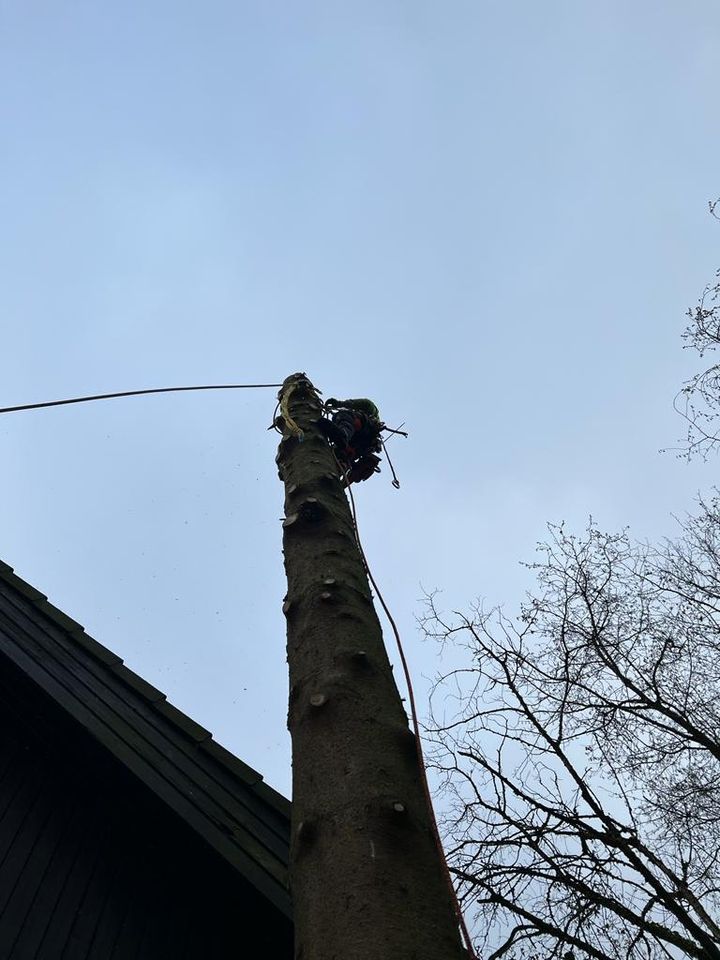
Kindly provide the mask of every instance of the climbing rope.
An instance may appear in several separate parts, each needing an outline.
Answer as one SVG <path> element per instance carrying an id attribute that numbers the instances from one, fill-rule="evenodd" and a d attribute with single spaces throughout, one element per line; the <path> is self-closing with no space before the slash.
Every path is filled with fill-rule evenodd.
<path id="1" fill-rule="evenodd" d="M 0 408 L 0 414 L 29 410 L 108 399 L 153 394 L 180 392 L 217 390 L 252 389 L 277 388 L 282 384 L 221 384 L 217 385 L 184 386 L 146 389 L 91 395 L 51 401 L 33 403 Z"/>
<path id="2" fill-rule="evenodd" d="M 372 573 L 361 540 L 357 520 L 357 512 L 351 484 L 347 483 L 346 488 L 349 495 L 354 533 L 359 552 L 368 577 L 374 589 L 387 618 L 394 635 L 406 683 L 422 785 L 432 832 L 442 865 L 444 875 L 450 894 L 457 920 L 467 952 L 471 960 L 478 960 L 473 948 L 472 942 L 453 883 L 445 855 L 434 809 L 428 781 L 413 686 L 409 667 L 405 654 L 398 628 Z M 336 456 L 335 458 L 342 476 L 344 471 Z"/>

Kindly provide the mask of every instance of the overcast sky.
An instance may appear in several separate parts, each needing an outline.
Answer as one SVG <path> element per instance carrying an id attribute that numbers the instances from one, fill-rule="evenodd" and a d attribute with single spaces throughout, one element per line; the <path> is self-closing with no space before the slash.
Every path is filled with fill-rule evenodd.
<path id="1" fill-rule="evenodd" d="M 0 405 L 123 389 L 210 382 L 276 381 L 303 369 L 327 395 L 372 396 L 389 424 L 406 421 L 411 438 L 391 443 L 403 489 L 394 491 L 386 472 L 358 490 L 360 521 L 369 560 L 404 633 L 420 699 L 440 662 L 414 626 L 422 589 L 441 588 L 445 606 L 466 607 L 477 596 L 514 608 L 528 582 L 522 567 L 550 519 L 581 527 L 591 512 L 600 525 L 654 538 L 672 532 L 673 520 L 716 475 L 717 463 L 690 466 L 658 451 L 682 434 L 671 399 L 695 363 L 679 341 L 685 314 L 720 262 L 720 226 L 707 215 L 707 200 L 720 194 L 720 9 L 716 2 L 375 0 L 311 2 L 142 0 L 0 0 Z M 1 557 L 283 792 L 289 793 L 281 538 L 282 491 L 274 465 L 273 390 L 142 398 L 5 416 L 0 419 Z"/>

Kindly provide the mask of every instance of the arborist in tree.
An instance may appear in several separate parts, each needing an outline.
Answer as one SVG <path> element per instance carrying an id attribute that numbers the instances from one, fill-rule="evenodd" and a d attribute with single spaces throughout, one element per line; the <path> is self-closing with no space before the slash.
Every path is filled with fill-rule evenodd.
<path id="1" fill-rule="evenodd" d="M 341 400 L 330 398 L 324 404 L 326 413 L 332 414 L 332 419 L 324 418 L 320 421 L 320 427 L 330 442 L 341 465 L 346 468 L 346 480 L 348 484 L 367 480 L 375 473 L 380 472 L 381 433 L 385 426 L 380 419 L 378 408 L 371 400 L 364 398 Z"/>

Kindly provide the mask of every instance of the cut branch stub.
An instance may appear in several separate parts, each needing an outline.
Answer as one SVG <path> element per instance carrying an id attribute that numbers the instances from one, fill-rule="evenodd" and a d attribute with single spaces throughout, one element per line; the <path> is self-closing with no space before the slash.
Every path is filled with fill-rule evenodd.
<path id="1" fill-rule="evenodd" d="M 304 845 L 308 845 L 314 841 L 316 834 L 316 826 L 312 821 L 303 820 L 298 825 L 296 832 L 296 838 L 297 842 Z"/>
<path id="2" fill-rule="evenodd" d="M 311 498 L 306 499 L 300 506 L 299 511 L 304 520 L 315 522 L 320 520 L 327 512 L 327 508 L 316 498 Z"/>

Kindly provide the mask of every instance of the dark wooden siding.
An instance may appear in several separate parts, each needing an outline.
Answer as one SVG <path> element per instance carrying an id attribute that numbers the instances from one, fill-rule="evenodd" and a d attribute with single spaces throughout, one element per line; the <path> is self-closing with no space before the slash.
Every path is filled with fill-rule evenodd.
<path id="1" fill-rule="evenodd" d="M 5 658 L 0 656 L 0 960 L 123 960 L 127 958 L 207 960 L 249 957 L 288 958 L 292 955 L 290 922 L 151 792 Z"/>
<path id="2" fill-rule="evenodd" d="M 289 803 L 262 781 L 262 776 L 216 743 L 207 731 L 168 702 L 164 694 L 128 669 L 120 658 L 86 634 L 82 627 L 52 605 L 36 590 L 14 575 L 11 569 L 0 562 L 0 651 L 68 716 L 73 719 L 116 760 L 141 781 L 261 893 L 290 918 L 293 914 L 288 889 Z"/>

